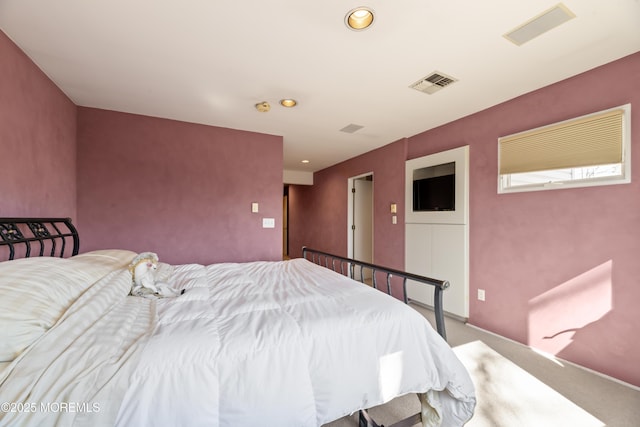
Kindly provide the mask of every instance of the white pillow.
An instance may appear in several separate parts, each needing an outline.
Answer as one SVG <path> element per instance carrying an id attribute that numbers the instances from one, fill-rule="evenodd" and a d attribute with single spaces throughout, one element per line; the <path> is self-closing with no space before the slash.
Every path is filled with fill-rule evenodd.
<path id="1" fill-rule="evenodd" d="M 113 270 L 126 267 L 136 254 L 129 251 L 106 252 L 98 251 L 66 259 L 54 257 L 39 257 L 0 262 L 0 362 L 10 362 L 36 340 L 57 321 L 71 304 L 92 284 Z"/>
<path id="2" fill-rule="evenodd" d="M 109 249 L 107 250 L 97 250 L 80 254 L 70 258 L 69 259 L 75 262 L 85 262 L 89 265 L 105 267 L 120 268 L 127 268 L 130 263 L 138 254 L 132 251 L 119 249 Z"/>

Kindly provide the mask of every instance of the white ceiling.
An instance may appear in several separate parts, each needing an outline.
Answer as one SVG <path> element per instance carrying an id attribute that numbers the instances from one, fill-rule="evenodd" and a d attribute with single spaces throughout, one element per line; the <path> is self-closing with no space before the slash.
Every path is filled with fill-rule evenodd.
<path id="1" fill-rule="evenodd" d="M 269 0 L 91 0 L 0 0 L 0 28 L 78 105 L 133 113 L 284 136 L 284 169 L 311 172 L 465 116 L 640 50 L 640 0 L 566 0 L 562 1 L 577 17 L 519 47 L 506 40 L 502 35 L 558 3 L 554 0 L 355 0 Z M 460 80 L 431 96 L 407 87 L 435 70 Z M 363 4 L 377 12 L 374 26 L 359 33 L 346 28 L 343 20 L 347 11 Z M 288 96 L 299 100 L 299 107 L 285 110 L 277 101 Z M 271 104 L 271 112 L 259 113 L 253 106 L 265 100 Z M 364 127 L 352 134 L 339 131 L 350 123 Z"/>

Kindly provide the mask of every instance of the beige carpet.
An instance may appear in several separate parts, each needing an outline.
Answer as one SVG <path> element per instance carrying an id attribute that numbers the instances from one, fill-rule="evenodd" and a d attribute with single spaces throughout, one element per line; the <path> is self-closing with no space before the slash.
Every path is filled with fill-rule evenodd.
<path id="1" fill-rule="evenodd" d="M 470 427 L 542 427 L 603 427 L 605 424 L 527 372 L 479 340 L 453 348 L 456 354 L 469 371 L 476 387 L 477 406 L 473 419 L 466 425 Z"/>

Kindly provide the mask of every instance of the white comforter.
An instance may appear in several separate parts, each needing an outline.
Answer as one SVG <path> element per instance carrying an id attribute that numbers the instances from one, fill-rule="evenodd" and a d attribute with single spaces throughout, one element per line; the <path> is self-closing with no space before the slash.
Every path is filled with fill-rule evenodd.
<path id="1" fill-rule="evenodd" d="M 0 425 L 37 426 L 289 426 L 318 426 L 358 410 L 374 406 L 406 393 L 426 393 L 424 409 L 432 409 L 428 425 L 461 426 L 471 417 L 475 403 L 473 384 L 465 369 L 448 346 L 419 313 L 391 297 L 302 259 L 280 262 L 170 266 L 162 263 L 159 272 L 174 287 L 187 289 L 179 298 L 152 300 L 128 296 L 132 277 L 126 269 L 116 270 L 94 284 L 72 304 L 58 322 L 0 373 L 0 403 L 7 402 L 0 412 Z"/>

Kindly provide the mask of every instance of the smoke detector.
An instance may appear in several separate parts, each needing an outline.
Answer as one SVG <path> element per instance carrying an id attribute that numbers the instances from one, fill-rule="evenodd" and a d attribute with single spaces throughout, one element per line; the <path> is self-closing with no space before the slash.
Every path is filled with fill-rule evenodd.
<path id="1" fill-rule="evenodd" d="M 459 80 L 440 72 L 435 71 L 409 86 L 411 88 L 428 94 L 432 94 L 449 85 Z"/>
<path id="2" fill-rule="evenodd" d="M 270 104 L 267 102 L 265 101 L 257 104 L 255 104 L 255 108 L 260 112 L 268 112 L 270 109 Z"/>

